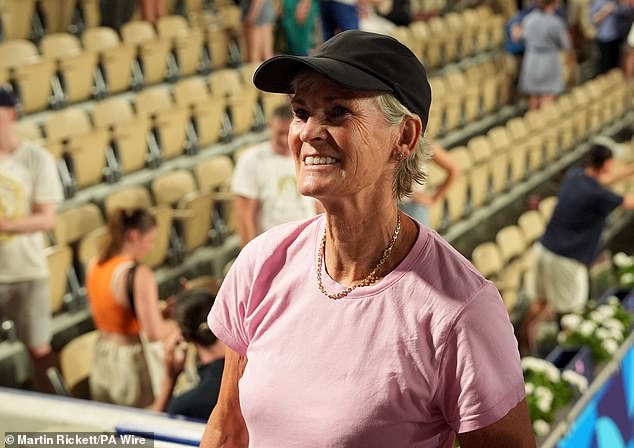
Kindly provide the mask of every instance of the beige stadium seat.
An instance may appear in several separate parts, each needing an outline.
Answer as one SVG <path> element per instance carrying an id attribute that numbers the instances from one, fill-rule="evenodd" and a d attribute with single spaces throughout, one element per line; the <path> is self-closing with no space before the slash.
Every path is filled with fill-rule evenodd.
<path id="1" fill-rule="evenodd" d="M 200 276 L 192 279 L 188 279 L 186 283 L 186 287 L 188 290 L 197 289 L 205 289 L 211 292 L 214 296 L 218 293 L 221 283 L 221 279 L 211 276 L 206 275 L 204 276 Z"/>
<path id="2" fill-rule="evenodd" d="M 69 270 L 72 264 L 72 252 L 69 246 L 63 245 L 49 246 L 44 250 L 48 265 L 49 270 L 50 306 L 51 312 L 54 314 L 62 310 L 64 302 L 64 297 L 67 291 L 68 275 Z"/>
<path id="3" fill-rule="evenodd" d="M 448 45 L 455 45 L 456 54 L 453 59 L 457 59 L 466 58 L 467 56 L 462 53 L 463 36 L 465 27 L 462 14 L 455 12 L 450 12 L 444 15 L 445 26 L 451 39 L 456 41 Z M 445 54 L 447 54 L 446 50 Z"/>
<path id="4" fill-rule="evenodd" d="M 398 40 L 412 51 L 416 55 L 422 54 L 423 50 L 423 42 L 415 38 L 411 31 L 409 27 L 401 27 L 399 26 L 394 29 L 391 36 Z"/>
<path id="5" fill-rule="evenodd" d="M 544 218 L 538 210 L 529 210 L 521 215 L 518 220 L 518 224 L 524 236 L 527 246 L 531 245 L 543 235 L 546 225 Z"/>
<path id="6" fill-rule="evenodd" d="M 171 45 L 170 42 L 158 38 L 152 26 L 149 22 L 137 21 L 132 21 L 123 25 L 121 29 L 121 33 L 124 43 L 138 49 L 138 54 L 141 62 L 143 75 L 145 84 L 155 84 L 163 81 L 167 76 L 167 70 L 169 62 Z"/>
<path id="7" fill-rule="evenodd" d="M 173 91 L 177 106 L 189 109 L 195 125 L 199 145 L 206 146 L 214 143 L 218 141 L 220 137 L 222 129 L 223 118 L 225 110 L 225 99 L 222 97 L 211 97 L 210 93 L 206 84 L 202 78 L 198 77 L 193 77 L 182 80 L 175 84 Z"/>
<path id="8" fill-rule="evenodd" d="M 554 106 L 547 106 L 537 110 L 528 111 L 524 117 L 525 123 L 529 126 L 531 135 L 540 135 L 543 143 L 545 163 L 551 162 L 557 159 L 559 155 L 558 121 L 559 117 L 556 115 Z"/>
<path id="9" fill-rule="evenodd" d="M 510 120 L 506 123 L 506 127 L 513 138 L 514 145 L 522 146 L 526 153 L 528 158 L 528 168 L 531 173 L 535 172 L 540 169 L 544 162 L 543 149 L 542 142 L 540 134 L 533 134 L 529 129 L 527 122 L 522 117 L 517 117 Z"/>
<path id="10" fill-rule="evenodd" d="M 490 163 L 489 162 L 492 156 L 492 151 L 490 145 L 485 137 L 479 136 L 470 140 L 467 147 L 473 163 L 469 171 L 470 181 L 471 203 L 473 209 L 478 209 L 488 201 L 491 181 Z"/>
<path id="11" fill-rule="evenodd" d="M 75 398 L 90 399 L 90 392 L 89 379 L 93 364 L 96 344 L 99 336 L 99 331 L 95 330 L 76 337 L 66 344 L 60 351 L 60 367 L 66 390 Z"/>
<path id="12" fill-rule="evenodd" d="M 466 76 L 459 69 L 446 74 L 447 85 L 450 91 L 455 94 L 460 95 L 464 113 L 464 123 L 467 124 L 476 120 L 480 112 L 480 86 L 477 84 L 470 84 L 467 80 Z"/>
<path id="13" fill-rule="evenodd" d="M 478 136 L 470 139 L 468 147 L 473 152 L 481 154 L 473 159 L 477 161 L 482 160 L 488 155 L 488 161 L 491 180 L 491 188 L 494 195 L 497 195 L 506 190 L 509 184 L 509 155 L 505 152 L 496 152 L 492 142 L 487 136 Z"/>
<path id="14" fill-rule="evenodd" d="M 213 69 L 220 69 L 225 67 L 229 60 L 229 38 L 227 32 L 223 29 L 220 28 L 216 29 L 211 29 L 207 31 L 207 37 L 206 41 L 211 57 L 211 65 Z"/>
<path id="15" fill-rule="evenodd" d="M 499 126 L 490 130 L 487 135 L 491 142 L 493 150 L 495 154 L 501 154 L 506 153 L 508 160 L 508 168 L 510 176 L 510 180 L 511 184 L 516 184 L 522 181 L 526 175 L 527 163 L 526 146 L 521 144 L 513 144 L 511 136 L 508 130 L 504 127 Z"/>
<path id="16" fill-rule="evenodd" d="M 183 232 L 183 239 L 186 251 L 189 252 L 206 244 L 209 237 L 209 231 L 212 226 L 212 218 L 213 206 L 212 191 L 198 191 L 192 174 L 185 170 L 177 170 L 156 178 L 152 183 L 151 187 L 156 203 L 175 207 L 175 217 L 179 218 Z"/>
<path id="17" fill-rule="evenodd" d="M 240 135 L 249 132 L 253 126 L 257 99 L 257 90 L 252 86 L 248 86 L 242 83 L 242 79 L 238 70 L 228 69 L 214 71 L 208 78 L 211 89 L 212 96 L 225 98 L 231 114 L 231 123 L 234 135 Z"/>
<path id="18" fill-rule="evenodd" d="M 100 256 L 108 239 L 108 228 L 104 225 L 95 229 L 83 236 L 79 243 L 78 250 L 78 259 L 82 266 L 85 272 L 92 260 Z"/>
<path id="19" fill-rule="evenodd" d="M 149 192 L 144 186 L 133 186 L 116 190 L 107 196 L 104 202 L 104 207 L 106 215 L 108 216 L 120 209 L 144 208 L 148 209 L 152 207 L 152 200 Z"/>
<path id="20" fill-rule="evenodd" d="M 4 0 L 0 5 L 0 11 L 2 22 L 3 37 L 5 41 L 23 39 L 29 39 L 31 32 L 31 23 L 33 14 L 35 10 L 35 0 Z"/>
<path id="21" fill-rule="evenodd" d="M 442 56 L 443 65 L 447 65 L 457 59 L 458 53 L 458 47 L 460 42 L 460 38 L 459 34 L 453 34 L 445 19 L 441 16 L 436 16 L 429 21 L 428 24 L 433 35 L 437 36 L 442 43 L 443 57 Z"/>
<path id="22" fill-rule="evenodd" d="M 170 91 L 165 87 L 155 87 L 150 89 L 145 89 L 136 96 L 135 101 L 137 113 L 140 117 L 146 117 L 152 119 L 157 134 L 162 157 L 165 159 L 171 159 L 183 154 L 186 148 L 187 143 L 187 128 L 189 120 L 189 111 L 187 108 L 178 106 L 172 102 Z"/>
<path id="23" fill-rule="evenodd" d="M 114 30 L 106 27 L 97 27 L 85 31 L 82 36 L 82 41 L 85 48 L 98 53 L 107 91 L 110 94 L 126 91 L 131 87 L 133 70 L 135 62 L 135 49 L 131 46 L 121 44 L 118 34 Z"/>
<path id="24" fill-rule="evenodd" d="M 442 55 L 442 42 L 440 36 L 434 36 L 430 29 L 429 25 L 425 22 L 421 21 L 415 21 L 410 24 L 410 28 L 413 38 L 417 41 L 423 43 L 422 54 L 418 55 L 428 70 L 439 67 L 441 65 Z"/>
<path id="25" fill-rule="evenodd" d="M 147 141 L 152 126 L 151 119 L 147 117 L 138 117 L 134 115 L 130 104 L 124 98 L 110 98 L 97 103 L 92 111 L 93 120 L 96 128 L 108 130 L 116 148 L 117 158 L 123 174 L 127 174 L 144 168 L 149 157 L 147 146 Z"/>
<path id="26" fill-rule="evenodd" d="M 77 0 L 39 0 L 40 5 L 43 13 L 46 26 L 47 33 L 54 33 L 67 32 L 72 22 L 73 15 L 77 4 Z"/>
<path id="27" fill-rule="evenodd" d="M 461 56 L 464 58 L 474 55 L 476 51 L 476 43 L 477 17 L 472 13 L 474 11 L 466 10 L 461 13 L 462 26 L 461 39 Z"/>
<path id="28" fill-rule="evenodd" d="M 17 135 L 27 140 L 34 141 L 39 141 L 43 138 L 41 130 L 37 123 L 34 121 L 19 120 L 13 124 L 13 128 Z"/>
<path id="29" fill-rule="evenodd" d="M 233 195 L 231 192 L 231 181 L 233 174 L 233 161 L 227 156 L 216 156 L 202 161 L 194 167 L 194 172 L 199 188 L 203 191 L 209 191 L 213 193 L 214 206 L 216 211 L 216 215 L 221 224 L 229 231 L 233 231 L 235 227 L 232 210 L 233 202 Z"/>
<path id="30" fill-rule="evenodd" d="M 41 51 L 44 58 L 55 61 L 60 72 L 63 78 L 63 87 L 66 99 L 72 103 L 89 99 L 93 92 L 93 86 L 96 67 L 97 69 L 97 54 L 90 50 L 82 50 L 79 40 L 75 36 L 65 33 L 57 33 L 55 34 L 48 34 L 44 36 L 40 44 Z"/>
<path id="31" fill-rule="evenodd" d="M 520 228 L 514 224 L 510 226 L 507 226 L 498 231 L 496 238 L 497 243 L 504 262 L 506 264 L 523 256 L 527 248 L 526 241 Z"/>
<path id="32" fill-rule="evenodd" d="M 53 233 L 54 233 L 56 244 L 70 245 L 78 241 L 91 232 L 105 224 L 100 209 L 94 204 L 90 203 L 86 203 L 81 205 L 58 212 Z"/>
<path id="33" fill-rule="evenodd" d="M 549 196 L 541 200 L 539 206 L 539 210 L 543 217 L 546 222 L 550 221 L 550 219 L 555 209 L 557 202 L 557 197 L 553 196 Z"/>
<path id="34" fill-rule="evenodd" d="M 45 123 L 46 135 L 49 142 L 53 144 L 62 144 L 63 151 L 69 156 L 72 162 L 75 183 L 78 188 L 83 188 L 101 182 L 107 167 L 107 154 L 110 149 L 110 138 L 108 132 L 102 129 L 92 129 L 91 125 L 86 114 L 79 109 L 70 108 L 49 114 Z"/>
<path id="35" fill-rule="evenodd" d="M 487 242 L 479 245 L 475 248 L 472 254 L 472 261 L 477 270 L 485 277 L 494 281 L 504 267 L 503 259 L 497 244 L 492 242 Z"/>
<path id="36" fill-rule="evenodd" d="M 15 40 L 6 42 L 0 44 L 0 70 L 9 74 L 10 79 L 14 80 L 17 86 L 22 110 L 25 113 L 40 111 L 48 107 L 55 70 L 54 61 L 42 60 L 37 49 L 31 42 L 23 40 Z"/>
<path id="37" fill-rule="evenodd" d="M 192 75 L 198 72 L 203 60 L 203 52 L 202 52 L 204 37 L 201 29 L 190 28 L 185 17 L 174 15 L 159 18 L 157 25 L 158 33 L 161 39 L 166 40 L 172 43 L 172 48 L 176 56 L 180 76 Z"/>
<path id="38" fill-rule="evenodd" d="M 449 188 L 446 194 L 447 212 L 447 218 L 450 225 L 454 224 L 463 219 L 467 212 L 468 202 L 468 177 L 464 174 L 462 174 L 457 177 Z M 458 157 L 451 150 L 450 155 L 455 161 Z M 457 161 L 458 165 L 462 164 L 458 161 Z"/>
<path id="39" fill-rule="evenodd" d="M 100 0 L 78 0 L 78 6 L 82 13 L 84 21 L 85 28 L 88 29 L 95 28 L 99 26 L 101 22 L 100 4 Z"/>

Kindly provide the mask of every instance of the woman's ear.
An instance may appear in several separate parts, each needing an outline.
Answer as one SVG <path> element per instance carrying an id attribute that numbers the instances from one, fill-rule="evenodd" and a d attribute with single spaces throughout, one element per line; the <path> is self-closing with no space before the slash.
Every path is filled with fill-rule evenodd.
<path id="1" fill-rule="evenodd" d="M 407 158 L 415 148 L 422 131 L 422 124 L 419 117 L 406 117 L 401 126 L 401 131 L 399 140 L 397 144 L 398 149 L 398 153 L 403 154 L 403 158 Z"/>

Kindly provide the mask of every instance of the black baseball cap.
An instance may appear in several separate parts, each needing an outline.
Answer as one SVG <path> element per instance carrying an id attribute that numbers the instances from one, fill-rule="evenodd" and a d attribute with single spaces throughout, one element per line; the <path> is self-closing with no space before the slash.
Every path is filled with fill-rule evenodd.
<path id="1" fill-rule="evenodd" d="M 377 91 L 391 93 L 411 111 L 421 118 L 424 130 L 427 123 L 431 101 L 431 90 L 424 67 L 411 50 L 392 37 L 384 35 L 356 30 L 349 30 L 338 34 L 321 45 L 312 56 L 302 57 L 287 55 L 275 56 L 262 63 L 255 72 L 253 80 L 256 87 L 264 91 L 278 93 L 293 93 L 292 82 L 300 70 L 308 68 L 315 70 L 340 85 L 355 90 Z"/>
<path id="2" fill-rule="evenodd" d="M 17 106 L 17 101 L 15 96 L 11 90 L 4 87 L 0 87 L 0 107 L 8 107 L 13 108 Z"/>

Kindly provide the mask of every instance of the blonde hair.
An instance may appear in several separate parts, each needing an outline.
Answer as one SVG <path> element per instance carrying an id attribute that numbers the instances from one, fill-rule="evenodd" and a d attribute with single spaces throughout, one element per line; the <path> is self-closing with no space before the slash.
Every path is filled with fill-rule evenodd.
<path id="1" fill-rule="evenodd" d="M 430 158 L 430 147 L 425 140 L 422 131 L 414 149 L 407 158 L 398 163 L 393 180 L 393 196 L 399 200 L 410 195 L 413 192 L 414 182 L 424 186 L 426 179 L 426 174 L 424 170 L 424 161 Z M 418 116 L 413 113 L 396 98 L 390 94 L 383 94 L 376 97 L 376 101 L 379 108 L 390 126 L 398 125 L 408 117 L 415 118 Z"/>

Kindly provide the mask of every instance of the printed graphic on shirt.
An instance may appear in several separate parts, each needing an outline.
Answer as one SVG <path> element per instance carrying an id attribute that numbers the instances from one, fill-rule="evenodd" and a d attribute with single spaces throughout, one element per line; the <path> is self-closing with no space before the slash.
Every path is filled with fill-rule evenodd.
<path id="1" fill-rule="evenodd" d="M 0 172 L 0 218 L 4 218 L 13 219 L 25 216 L 28 211 L 28 203 L 26 193 L 22 185 L 14 179 Z M 8 241 L 15 236 L 4 233 L 0 233 L 0 242 Z"/>
<path id="2" fill-rule="evenodd" d="M 271 201 L 270 222 L 279 223 L 284 223 L 300 219 L 306 217 L 306 208 L 303 202 L 302 197 L 298 192 L 295 175 L 286 175 L 278 178 L 275 198 Z"/>

